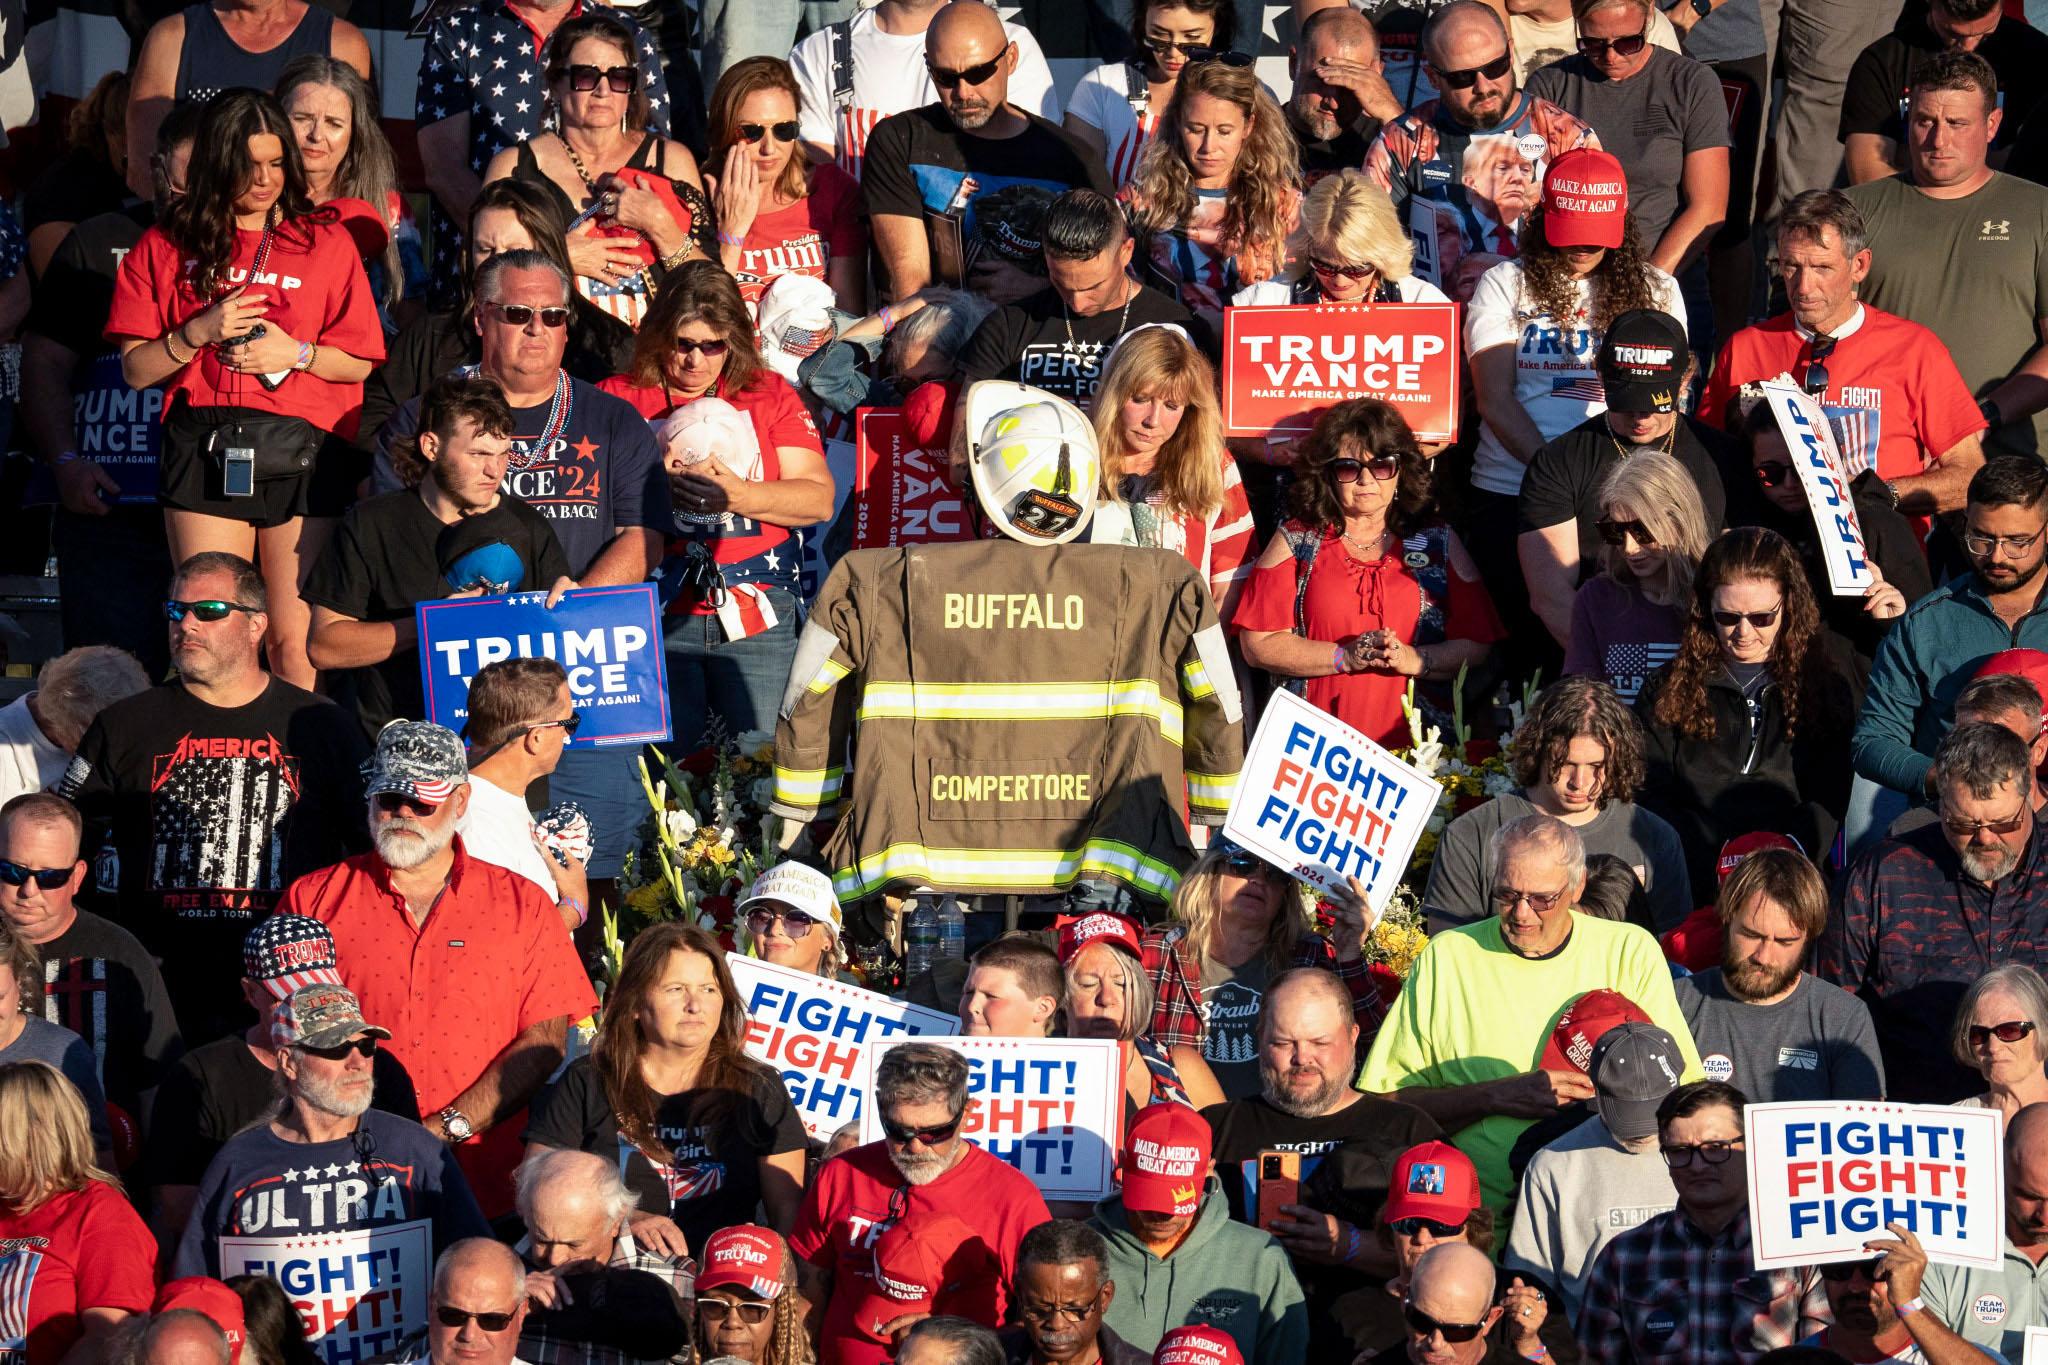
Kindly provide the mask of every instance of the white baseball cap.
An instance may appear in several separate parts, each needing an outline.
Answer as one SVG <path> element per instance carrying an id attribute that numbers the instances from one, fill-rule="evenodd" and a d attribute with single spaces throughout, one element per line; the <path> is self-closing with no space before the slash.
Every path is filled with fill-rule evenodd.
<path id="1" fill-rule="evenodd" d="M 797 383 L 800 363 L 837 335 L 835 312 L 836 297 L 830 285 L 817 277 L 791 272 L 775 277 L 759 301 L 758 318 L 762 357 L 767 364 L 789 382 Z"/>

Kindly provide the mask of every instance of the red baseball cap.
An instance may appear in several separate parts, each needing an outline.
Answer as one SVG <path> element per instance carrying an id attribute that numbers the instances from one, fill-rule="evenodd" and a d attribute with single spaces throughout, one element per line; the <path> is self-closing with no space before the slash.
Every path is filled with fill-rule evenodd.
<path id="1" fill-rule="evenodd" d="M 1544 177 L 1543 196 L 1545 238 L 1552 247 L 1618 247 L 1622 241 L 1628 203 L 1627 180 L 1619 159 L 1606 152 L 1588 148 L 1570 150 L 1551 161 Z"/>
<path id="2" fill-rule="evenodd" d="M 246 1324 L 242 1300 L 234 1290 L 220 1280 L 202 1276 L 193 1276 L 170 1281 L 159 1290 L 151 1311 L 160 1314 L 174 1310 L 192 1310 L 204 1315 L 223 1331 L 229 1343 L 231 1365 L 238 1365 L 246 1334 Z"/>
<path id="3" fill-rule="evenodd" d="M 904 1315 L 933 1312 L 938 1298 L 967 1281 L 994 1280 L 1000 1273 L 979 1234 L 954 1215 L 942 1213 L 923 1213 L 895 1222 L 878 1237 L 872 1247 L 872 1277 L 860 1288 L 853 1313 L 857 1328 L 872 1339 L 883 1340 L 883 1325 Z"/>
<path id="4" fill-rule="evenodd" d="M 1546 1044 L 1541 1062 L 1541 1070 L 1574 1069 L 1583 1073 L 1587 1072 L 1595 1045 L 1608 1030 L 1624 1022 L 1653 1023 L 1648 1015 L 1626 997 L 1612 990 L 1600 989 L 1584 993 L 1571 1003 L 1559 1017 Z"/>
<path id="5" fill-rule="evenodd" d="M 721 1229 L 711 1234 L 700 1249 L 701 1270 L 695 1282 L 698 1290 L 722 1287 L 737 1287 L 746 1289 L 763 1299 L 774 1300 L 783 1292 L 782 1267 L 783 1246 L 777 1234 L 759 1225 L 745 1224 Z"/>
<path id="6" fill-rule="evenodd" d="M 1244 1365 L 1244 1359 L 1233 1338 L 1218 1329 L 1204 1325 L 1191 1325 L 1172 1329 L 1161 1338 L 1152 1358 L 1154 1365 Z"/>
<path id="7" fill-rule="evenodd" d="M 1092 942 L 1107 941 L 1143 961 L 1138 927 L 1127 918 L 1106 912 L 1098 911 L 1072 918 L 1063 916 L 1059 918 L 1057 953 L 1062 965 L 1070 963 L 1080 950 Z"/>
<path id="8" fill-rule="evenodd" d="M 1408 1149 L 1395 1161 L 1384 1206 L 1384 1220 L 1390 1223 L 1407 1217 L 1421 1217 L 1447 1224 L 1462 1224 L 1480 1204 L 1478 1179 L 1473 1162 L 1461 1149 L 1443 1141 L 1433 1141 Z"/>
<path id="9" fill-rule="evenodd" d="M 936 449 L 945 447 L 950 439 L 959 391 L 959 384 L 933 380 L 920 385 L 905 396 L 900 411 L 910 437 L 922 449 Z"/>
<path id="10" fill-rule="evenodd" d="M 2033 649 L 2016 648 L 1999 652 L 1986 660 L 1976 673 L 1976 677 L 2006 674 L 2018 675 L 2033 683 L 2044 699 L 2043 719 L 2048 721 L 2048 653 Z"/>
<path id="11" fill-rule="evenodd" d="M 1781 849 L 1804 856 L 1804 849 L 1791 836 L 1769 831 L 1754 831 L 1726 841 L 1720 851 L 1717 867 L 1719 880 L 1725 881 L 1740 863 L 1752 854 L 1768 849 Z"/>
<path id="12" fill-rule="evenodd" d="M 1213 1140 L 1209 1125 L 1194 1109 L 1182 1104 L 1159 1104 L 1146 1107 L 1129 1127 L 1121 1163 L 1123 1205 L 1127 1210 L 1180 1217 L 1195 1213 L 1200 1207 L 1213 1153 Z"/>

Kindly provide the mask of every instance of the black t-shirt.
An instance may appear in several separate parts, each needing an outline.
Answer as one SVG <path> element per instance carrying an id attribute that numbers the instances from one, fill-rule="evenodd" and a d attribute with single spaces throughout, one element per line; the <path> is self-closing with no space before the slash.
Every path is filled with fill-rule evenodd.
<path id="1" fill-rule="evenodd" d="M 95 1052 L 107 1098 L 139 1120 L 143 1117 L 142 1095 L 157 1086 L 185 1049 L 178 1022 L 158 964 L 134 934 L 98 915 L 80 909 L 71 928 L 37 948 L 44 964 L 46 1018 L 79 1034 Z"/>
<path id="2" fill-rule="evenodd" d="M 453 591 L 444 580 L 436 543 L 445 528 L 415 490 L 400 490 L 360 502 L 343 517 L 333 539 L 309 576 L 302 594 L 306 601 L 357 621 L 380 622 L 411 620 L 416 603 L 447 597 Z M 372 736 L 393 718 L 421 718 L 424 707 L 417 647 L 407 645 L 377 665 L 351 670 L 352 700 L 365 730 Z M 513 592 L 544 590 L 571 570 L 549 520 L 517 498 L 501 495 L 499 507 L 510 514 L 503 521 L 526 573 Z"/>
<path id="3" fill-rule="evenodd" d="M 155 1096 L 144 1163 L 145 1182 L 150 1185 L 199 1185 L 209 1164 L 229 1139 L 261 1119 L 276 1103 L 275 1073 L 257 1060 L 242 1036 L 223 1037 L 189 1052 L 166 1074 Z M 407 1072 L 394 1053 L 381 1048 L 373 1056 L 373 1108 L 417 1122 L 419 1118 L 417 1095 Z"/>
<path id="4" fill-rule="evenodd" d="M 1598 496 L 1602 481 L 1624 458 L 1604 415 L 1596 415 L 1541 447 L 1528 466 L 1519 499 L 1519 532 L 1528 532 L 1577 520 L 1581 569 L 1588 572 L 1597 564 L 1602 545 L 1595 527 L 1600 515 Z M 1747 458 L 1739 442 L 1687 415 L 1677 422 L 1670 454 L 1691 474 L 1702 500 L 1709 538 L 1718 534 L 1729 518 L 1729 484 L 1735 483 L 1739 503 L 1755 481 L 1746 473 Z M 1640 453 L 1653 447 L 1634 447 L 1630 453 Z"/>
<path id="5" fill-rule="evenodd" d="M 98 902 L 160 957 L 178 986 L 177 1013 L 187 1039 L 195 1045 L 241 1027 L 248 1017 L 239 989 L 242 938 L 250 927 L 271 913 L 289 881 L 368 847 L 359 767 L 368 747 L 346 712 L 326 699 L 274 678 L 256 699 L 235 709 L 210 706 L 173 682 L 109 706 L 91 724 L 56 790 L 79 805 L 88 825 L 88 849 L 100 850 L 111 835 L 112 855 L 96 857 Z"/>
<path id="6" fill-rule="evenodd" d="M 674 1165 L 659 1166 L 622 1138 L 600 1074 L 588 1055 L 570 1064 L 556 1082 L 533 1102 L 523 1141 L 552 1147 L 590 1152 L 622 1163 L 621 1173 L 643 1212 L 669 1212 L 694 1252 L 718 1229 L 754 1220 L 761 1196 L 758 1158 L 805 1149 L 805 1132 L 780 1077 L 764 1068 L 754 1068 L 752 1092 L 741 1096 L 701 1090 L 664 1098 L 656 1113 L 657 1136 L 675 1155 Z"/>
<path id="7" fill-rule="evenodd" d="M 1151 323 L 1172 323 L 1194 332 L 1194 320 L 1187 307 L 1151 286 L 1141 286 L 1126 309 L 1121 305 L 1087 317 L 1070 317 L 1059 294 L 1050 288 L 989 314 L 973 335 L 959 358 L 959 371 L 966 381 L 1009 379 L 1037 387 L 1084 405 L 1091 401 L 1099 383 L 1102 364 L 1118 338 L 1134 328 Z"/>
<path id="8" fill-rule="evenodd" d="M 1910 4 L 1893 31 L 1867 46 L 1854 61 L 1845 86 L 1837 134 L 1844 142 L 1853 133 L 1873 133 L 1904 144 L 1903 106 L 1917 69 L 1945 49 L 1928 26 L 1925 7 Z M 2048 37 L 2019 20 L 2005 17 L 1974 51 L 1991 65 L 1997 78 L 2003 120 L 1993 147 L 2007 147 L 2019 136 L 2022 125 L 2048 88 L 2039 77 L 2048 63 Z"/>
<path id="9" fill-rule="evenodd" d="M 20 219 L 26 233 L 51 223 L 67 222 L 76 225 L 98 215 L 119 212 L 130 195 L 120 173 L 105 160 L 83 149 L 73 149 L 48 168 L 22 195 Z"/>
<path id="10" fill-rule="evenodd" d="M 1372 143 L 1382 128 L 1382 120 L 1362 111 L 1353 124 L 1339 130 L 1335 137 L 1327 140 L 1314 138 L 1301 120 L 1291 100 L 1283 108 L 1286 126 L 1297 147 L 1305 189 L 1327 175 L 1362 166 Z"/>

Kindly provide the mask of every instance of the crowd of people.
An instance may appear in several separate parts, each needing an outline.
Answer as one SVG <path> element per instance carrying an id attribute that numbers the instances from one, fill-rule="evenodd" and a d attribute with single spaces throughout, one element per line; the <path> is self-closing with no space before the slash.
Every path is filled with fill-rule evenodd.
<path id="1" fill-rule="evenodd" d="M 693 1365 L 1194 1365 L 2016 1361 L 2048 1316 L 2048 867 L 2037 830 L 2048 795 L 2048 109 L 2033 84 L 2048 41 L 1999 0 L 1450 0 L 1418 8 L 1293 0 L 1278 18 L 1286 80 L 1259 63 L 1252 0 L 1146 0 L 1088 7 L 1100 59 L 1064 90 L 1029 27 L 976 0 L 434 3 L 422 14 L 415 122 L 393 146 L 365 33 L 308 0 L 205 0 L 135 30 L 135 57 L 72 112 L 72 148 L 0 216 L 0 323 L 18 340 L 18 435 L 47 485 L 65 648 L 0 715 L 0 1365 Z M 674 756 L 779 727 L 774 806 L 785 817 L 936 783 L 897 751 L 792 741 L 793 715 L 994 726 L 993 712 L 835 694 L 856 637 L 916 652 L 932 623 L 845 579 L 862 554 L 953 541 L 962 585 L 1034 553 L 1117 566 L 1062 623 L 1132 657 L 1168 638 L 1190 707 L 1106 673 L 1178 763 L 1160 799 L 1079 784 L 1068 803 L 1154 832 L 1149 846 L 1036 849 L 1056 870 L 1002 883 L 995 852 L 899 845 L 833 867 L 823 821 L 798 828 L 732 907 L 732 933 L 673 918 L 609 939 L 647 799 L 633 748 L 577 746 L 589 690 L 555 657 L 503 657 L 473 674 L 459 732 L 425 719 L 420 604 L 653 583 Z M 1217 832 L 1245 735 L 1281 689 L 1395 749 L 1417 716 L 1503 741 L 1510 778 L 1437 830 L 1416 892 L 1430 937 L 1401 979 L 1378 965 L 1364 886 L 1320 894 Z M 810 1131 L 780 1071 L 760 1059 L 735 959 L 902 995 L 981 1037 L 1115 1042 L 1119 1101 L 1110 1192 L 1072 1203 L 972 1139 L 979 1099 L 960 1051 L 915 1039 L 883 1051 L 866 1096 L 882 1138 Z M 1894 1222 L 1847 1261 L 1757 1269 L 1744 1123 L 1752 1103 L 1882 1100 L 1989 1108 L 2003 1120 L 2001 1264 L 1949 1265 Z M 1399 404 L 1356 397 L 1256 436 L 1225 423 L 1232 308 L 1360 305 L 1459 304 L 1463 430 L 1419 438 Z M 868 525 L 844 453 L 887 410 L 962 514 Z M 1782 417 L 1785 390 L 1826 416 L 1857 521 L 1869 586 L 1845 594 Z M 922 893 L 965 900 L 968 953 L 891 974 Z M 1093 714 L 1055 687 L 1000 724 L 1077 728 Z M 1025 659 L 992 646 L 967 662 L 989 680 Z"/>

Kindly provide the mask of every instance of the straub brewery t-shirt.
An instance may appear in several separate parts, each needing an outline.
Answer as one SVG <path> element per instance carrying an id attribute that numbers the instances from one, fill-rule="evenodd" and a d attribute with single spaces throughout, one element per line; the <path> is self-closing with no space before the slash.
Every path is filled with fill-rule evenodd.
<path id="1" fill-rule="evenodd" d="M 1070 315 L 1057 291 L 1048 288 L 1017 303 L 999 308 L 984 320 L 961 355 L 960 370 L 965 380 L 1007 379 L 1038 387 L 1086 407 L 1095 394 L 1104 360 L 1119 338 L 1136 327 L 1156 323 L 1176 324 L 1192 331 L 1196 322 L 1187 308 L 1161 291 L 1145 285 L 1131 298 L 1127 312 L 1122 304 L 1087 317 Z"/>
<path id="2" fill-rule="evenodd" d="M 1207 1017 L 1202 1052 L 1227 1099 L 1236 1099 L 1260 1093 L 1258 1029 L 1270 970 L 1263 953 L 1234 968 L 1205 960 L 1202 975 L 1202 1006 Z"/>

